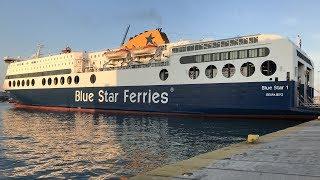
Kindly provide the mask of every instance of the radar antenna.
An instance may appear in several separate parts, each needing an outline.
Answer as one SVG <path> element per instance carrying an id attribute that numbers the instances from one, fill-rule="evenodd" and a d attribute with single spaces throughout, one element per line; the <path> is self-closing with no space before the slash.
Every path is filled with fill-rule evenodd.
<path id="1" fill-rule="evenodd" d="M 301 49 L 302 45 L 302 39 L 299 33 L 297 36 L 297 44 Z"/>
<path id="2" fill-rule="evenodd" d="M 124 34 L 122 41 L 120 45 L 121 47 L 123 45 L 126 39 L 130 26 L 131 25 L 128 25 Z"/>
<path id="3" fill-rule="evenodd" d="M 42 55 L 41 51 L 44 46 L 45 45 L 43 45 L 39 43 L 37 46 L 37 50 L 35 56 L 36 58 L 40 58 Z"/>

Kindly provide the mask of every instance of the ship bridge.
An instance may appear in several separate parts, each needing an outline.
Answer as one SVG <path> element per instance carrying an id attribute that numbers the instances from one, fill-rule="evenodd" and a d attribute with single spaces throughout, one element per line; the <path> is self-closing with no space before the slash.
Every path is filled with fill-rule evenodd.
<path id="1" fill-rule="evenodd" d="M 173 53 L 177 53 L 189 51 L 193 51 L 212 48 L 228 47 L 235 46 L 247 45 L 248 44 L 265 43 L 276 40 L 283 39 L 285 38 L 283 37 L 278 35 L 270 34 L 256 34 L 252 35 L 242 36 L 224 39 L 207 41 L 203 41 L 191 42 L 185 41 L 182 43 L 175 45 L 173 49 L 172 50 Z"/>

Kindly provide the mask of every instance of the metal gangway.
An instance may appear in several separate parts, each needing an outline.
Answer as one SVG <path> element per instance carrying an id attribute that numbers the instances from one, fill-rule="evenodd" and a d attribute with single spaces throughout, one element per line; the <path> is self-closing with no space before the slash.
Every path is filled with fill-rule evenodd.
<path id="1" fill-rule="evenodd" d="M 299 106 L 302 107 L 310 109 L 317 110 L 320 112 L 320 96 L 319 96 L 312 98 L 308 96 L 306 100 L 304 98 L 301 94 L 298 94 L 299 100 Z M 319 95 L 320 93 L 320 91 L 316 89 L 313 90 L 316 91 Z"/>

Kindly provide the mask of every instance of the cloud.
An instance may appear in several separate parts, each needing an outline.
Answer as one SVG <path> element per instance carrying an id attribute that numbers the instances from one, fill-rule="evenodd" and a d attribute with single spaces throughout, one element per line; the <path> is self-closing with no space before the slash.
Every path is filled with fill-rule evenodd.
<path id="1" fill-rule="evenodd" d="M 284 18 L 282 21 L 282 25 L 283 24 L 287 26 L 296 26 L 298 23 L 298 19 L 294 17 L 286 17 L 288 18 Z"/>

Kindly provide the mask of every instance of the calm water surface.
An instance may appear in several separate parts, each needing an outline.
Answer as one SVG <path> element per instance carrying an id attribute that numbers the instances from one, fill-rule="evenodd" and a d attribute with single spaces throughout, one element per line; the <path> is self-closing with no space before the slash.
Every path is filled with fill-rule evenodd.
<path id="1" fill-rule="evenodd" d="M 0 179 L 8 177 L 39 178 L 61 177 L 66 178 L 84 178 L 93 177 L 106 178 L 123 176 L 128 177 L 151 170 L 157 167 L 183 160 L 222 147 L 245 140 L 246 134 L 253 133 L 264 134 L 295 125 L 301 122 L 285 121 L 239 120 L 241 119 L 225 120 L 162 116 L 154 116 L 118 115 L 79 113 L 41 112 L 12 109 L 8 104 L 1 103 L 0 108 Z"/>

